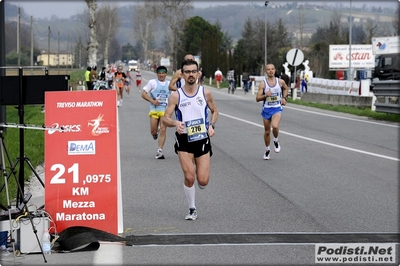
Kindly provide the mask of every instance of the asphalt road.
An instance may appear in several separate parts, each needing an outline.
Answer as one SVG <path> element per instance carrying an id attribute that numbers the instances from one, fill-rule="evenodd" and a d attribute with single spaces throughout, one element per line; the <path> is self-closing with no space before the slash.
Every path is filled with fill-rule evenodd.
<path id="1" fill-rule="evenodd" d="M 196 203 L 199 218 L 195 221 L 183 220 L 188 210 L 186 199 L 183 190 L 183 177 L 178 158 L 173 149 L 174 139 L 174 128 L 168 128 L 164 152 L 166 160 L 156 160 L 157 141 L 151 137 L 148 115 L 149 105 L 133 85 L 129 97 L 124 97 L 123 106 L 119 108 L 123 211 L 124 231 L 122 235 L 137 244 L 128 246 L 117 243 L 102 242 L 99 251 L 47 255 L 48 264 L 63 265 L 95 265 L 99 264 L 130 265 L 309 265 L 315 264 L 315 245 L 319 243 L 392 243 L 393 233 L 399 233 L 399 124 L 378 122 L 364 118 L 290 104 L 285 107 L 281 121 L 279 138 L 282 148 L 280 153 L 272 153 L 269 162 L 262 159 L 264 149 L 262 120 L 260 115 L 261 103 L 256 103 L 251 93 L 245 95 L 239 90 L 233 95 L 227 93 L 227 89 L 211 89 L 220 113 L 216 128 L 216 134 L 211 140 L 214 153 L 212 157 L 210 183 L 204 190 L 196 189 Z M 43 257 L 39 254 L 30 254 L 16 259 L 18 263 L 24 265 L 43 264 Z M 151 72 L 143 71 L 144 83 L 156 75 Z M 3 265 L 13 265 L 12 256 L 8 256 Z M 398 235 L 394 235 L 395 242 L 399 243 Z M 399 255 L 397 243 L 397 262 Z"/>

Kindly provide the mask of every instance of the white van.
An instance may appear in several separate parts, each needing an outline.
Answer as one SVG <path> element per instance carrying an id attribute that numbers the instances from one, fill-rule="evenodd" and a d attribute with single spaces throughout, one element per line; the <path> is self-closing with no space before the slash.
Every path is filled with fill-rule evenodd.
<path id="1" fill-rule="evenodd" d="M 129 71 L 137 71 L 138 69 L 138 61 L 136 60 L 130 60 L 128 63 L 128 67 Z"/>

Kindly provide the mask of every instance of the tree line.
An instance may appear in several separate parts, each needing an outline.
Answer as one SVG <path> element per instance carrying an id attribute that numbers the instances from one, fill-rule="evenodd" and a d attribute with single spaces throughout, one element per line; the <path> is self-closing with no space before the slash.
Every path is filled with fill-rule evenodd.
<path id="1" fill-rule="evenodd" d="M 232 67 L 239 73 L 245 70 L 257 76 L 262 73 L 266 53 L 268 63 L 274 63 L 279 73 L 283 71 L 282 66 L 286 61 L 286 53 L 295 46 L 302 50 L 316 76 L 326 78 L 332 78 L 335 73 L 329 72 L 329 44 L 349 44 L 349 23 L 344 21 L 349 18 L 337 10 L 333 13 L 328 24 L 318 26 L 316 31 L 309 38 L 302 34 L 302 26 L 305 20 L 304 11 L 301 7 L 297 7 L 297 14 L 293 14 L 293 19 L 297 19 L 301 37 L 296 37 L 280 17 L 275 21 L 258 17 L 248 17 L 243 25 L 240 38 L 234 43 L 232 36 L 221 28 L 221 24 L 218 20 L 212 24 L 198 16 L 189 17 L 189 12 L 193 7 L 190 0 L 174 0 L 146 1 L 142 4 L 135 4 L 131 9 L 132 18 L 121 18 L 118 14 L 116 5 L 111 2 L 97 5 L 97 0 L 85 0 L 88 8 L 86 13 L 78 14 L 81 26 L 77 30 L 79 37 L 75 46 L 75 58 L 81 57 L 85 59 L 87 65 L 106 65 L 119 59 L 127 59 L 136 58 L 145 63 L 149 60 L 149 50 L 158 50 L 171 58 L 172 65 L 171 70 L 178 69 L 185 54 L 189 53 L 199 56 L 202 67 L 208 75 L 213 74 L 218 66 L 224 74 Z M 370 44 L 372 36 L 384 36 L 390 34 L 390 30 L 382 26 L 379 22 L 379 17 L 369 17 L 366 23 L 353 23 L 352 34 L 352 44 Z M 24 53 L 30 50 L 23 47 L 29 47 L 29 29 L 22 25 L 21 30 L 27 34 L 21 34 L 21 49 Z M 128 33 L 117 33 L 122 19 L 128 19 L 132 21 L 132 30 Z M 123 45 L 119 43 L 118 34 L 133 34 L 136 43 Z M 157 48 L 154 35 L 161 26 L 164 36 L 164 40 L 161 46 Z M 6 23 L 6 34 L 15 34 L 15 23 Z M 10 53 L 15 44 L 10 43 L 13 38 L 6 37 L 6 53 Z M 398 16 L 393 19 L 393 27 L 399 35 Z M 265 45 L 265 32 L 268 37 Z"/>

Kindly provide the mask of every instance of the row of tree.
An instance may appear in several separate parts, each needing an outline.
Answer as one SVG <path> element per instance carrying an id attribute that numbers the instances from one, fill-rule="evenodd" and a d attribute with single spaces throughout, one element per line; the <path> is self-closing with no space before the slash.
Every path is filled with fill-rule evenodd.
<path id="1" fill-rule="evenodd" d="M 87 65 L 107 65 L 110 61 L 138 59 L 142 62 L 148 62 L 149 50 L 157 50 L 172 58 L 172 70 L 178 69 L 183 58 L 188 52 L 201 58 L 201 65 L 208 75 L 214 72 L 218 67 L 225 73 L 232 67 L 239 73 L 245 69 L 252 74 L 259 75 L 264 66 L 265 54 L 267 54 L 267 62 L 274 63 L 278 70 L 282 72 L 282 64 L 286 62 L 286 53 L 295 46 L 302 50 L 314 73 L 320 77 L 333 77 L 333 73 L 329 71 L 329 44 L 349 44 L 349 23 L 342 23 L 344 17 L 339 10 L 335 11 L 331 17 L 329 25 L 320 25 L 310 39 L 305 38 L 300 30 L 300 38 L 296 38 L 293 32 L 289 31 L 282 19 L 274 21 L 262 19 L 258 17 L 247 18 L 242 29 L 241 38 L 234 43 L 230 34 L 221 28 L 221 24 L 218 20 L 213 25 L 199 16 L 188 18 L 188 13 L 193 7 L 190 0 L 171 0 L 149 1 L 133 6 L 131 18 L 122 18 L 118 16 L 118 6 L 113 3 L 102 3 L 99 7 L 96 0 L 85 0 L 88 8 L 86 13 L 79 14 L 82 27 L 78 28 L 79 36 L 75 46 L 75 58 L 84 58 Z M 372 36 L 386 36 L 390 30 L 380 27 L 379 18 L 369 18 L 365 24 L 354 24 L 352 31 L 352 44 L 369 44 Z M 22 35 L 21 49 L 25 54 L 30 50 L 25 47 L 30 47 L 29 28 L 21 27 Z M 132 34 L 137 42 L 133 45 L 121 45 L 118 40 L 118 34 Z M 122 19 L 130 19 L 132 24 L 132 32 L 124 33 L 118 31 Z M 160 26 L 164 33 L 164 40 L 161 46 L 157 47 L 154 34 Z M 298 21 L 299 29 L 304 23 L 304 10 L 298 8 L 296 17 Z M 6 53 L 12 52 L 12 48 L 17 46 L 6 37 Z M 6 27 L 6 33 L 15 34 L 15 23 L 9 23 Z M 393 20 L 393 26 L 399 35 L 398 16 Z M 265 45 L 265 32 L 267 36 Z M 40 52 L 35 48 L 36 53 Z"/>

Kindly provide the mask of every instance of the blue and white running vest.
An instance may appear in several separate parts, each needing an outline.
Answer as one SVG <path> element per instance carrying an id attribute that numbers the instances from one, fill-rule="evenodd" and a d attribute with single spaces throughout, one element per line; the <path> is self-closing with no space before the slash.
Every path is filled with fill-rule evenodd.
<path id="1" fill-rule="evenodd" d="M 264 101 L 263 104 L 263 108 L 272 108 L 281 107 L 282 91 L 281 87 L 279 83 L 279 79 L 277 78 L 275 78 L 275 84 L 272 86 L 270 86 L 265 78 L 264 77 L 264 82 L 265 86 L 264 91 L 264 95 L 269 91 L 267 90 L 271 89 L 271 96 L 267 97 Z"/>
<path id="2" fill-rule="evenodd" d="M 198 86 L 196 94 L 192 96 L 187 96 L 181 87 L 177 91 L 179 96 L 177 105 L 175 109 L 175 113 L 177 120 L 185 123 L 185 127 L 184 131 L 188 136 L 188 142 L 191 142 L 207 138 L 208 137 L 207 130 L 208 132 L 209 123 L 208 106 L 207 104 L 203 86 Z"/>
<path id="3" fill-rule="evenodd" d="M 154 99 L 159 99 L 157 100 L 161 103 L 157 106 L 153 105 L 155 104 L 150 103 L 150 111 L 165 111 L 166 108 L 168 103 L 168 99 L 170 95 L 170 92 L 168 88 L 169 82 L 170 81 L 165 81 L 164 87 L 158 80 L 156 80 L 157 86 L 158 87 L 154 90 L 150 91 L 151 97 Z"/>

